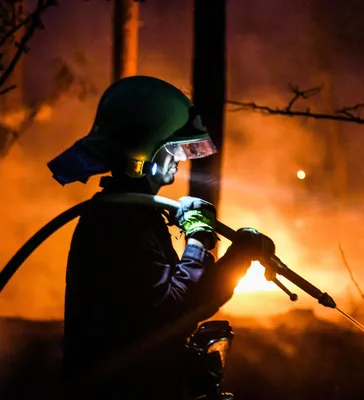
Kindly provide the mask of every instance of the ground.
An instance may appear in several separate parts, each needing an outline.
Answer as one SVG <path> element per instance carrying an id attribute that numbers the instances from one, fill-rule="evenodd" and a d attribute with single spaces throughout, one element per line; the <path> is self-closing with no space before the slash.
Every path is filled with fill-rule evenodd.
<path id="1" fill-rule="evenodd" d="M 292 399 L 296 400 L 335 399 L 362 399 L 364 388 L 363 370 L 364 362 L 364 337 L 361 332 L 318 319 L 310 310 L 295 310 L 287 314 L 273 317 L 273 327 L 262 326 L 256 320 L 231 320 L 235 335 L 233 345 L 226 366 L 225 390 L 235 393 L 237 399 Z M 0 322 L 0 399 L 40 399 L 39 388 L 51 393 L 56 381 L 61 358 L 62 331 L 63 325 L 61 321 L 53 321 L 41 322 L 7 318 L 2 318 Z M 52 398 L 52 394 L 43 398 Z"/>

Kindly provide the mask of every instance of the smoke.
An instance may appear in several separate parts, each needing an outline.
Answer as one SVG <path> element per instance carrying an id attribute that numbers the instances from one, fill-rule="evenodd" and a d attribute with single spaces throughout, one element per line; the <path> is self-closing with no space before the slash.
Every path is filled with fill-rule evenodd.
<path id="1" fill-rule="evenodd" d="M 343 245 L 354 275 L 360 282 L 364 282 L 364 277 L 360 267 L 364 231 L 360 222 L 363 218 L 360 208 L 348 194 L 349 200 L 345 203 L 341 203 L 322 190 L 310 190 L 305 181 L 298 179 L 297 171 L 301 169 L 307 171 L 308 179 L 313 175 L 322 173 L 325 152 L 318 142 L 314 125 L 302 120 L 283 117 L 271 117 L 255 113 L 241 112 L 227 112 L 226 131 L 227 138 L 223 154 L 223 169 L 219 215 L 221 221 L 235 229 L 248 226 L 257 228 L 275 240 L 278 255 L 294 270 L 323 291 L 331 294 L 340 306 L 351 310 L 354 304 L 358 304 L 357 311 L 361 315 L 361 298 L 350 280 L 339 251 L 339 242 Z M 258 281 L 256 273 L 253 280 L 247 276 L 247 280 L 252 286 L 251 292 L 236 293 L 234 297 L 221 311 L 235 315 L 267 315 L 286 310 L 297 306 L 312 307 L 318 315 L 331 319 L 341 319 L 340 315 L 319 305 L 316 301 L 282 278 L 281 279 L 291 290 L 299 295 L 299 303 L 291 303 L 286 295 L 277 288 L 273 290 L 264 284 L 262 271 Z M 258 91 L 240 100 L 249 101 L 253 98 L 257 103 L 275 105 L 287 104 L 286 96 L 268 89 Z M 195 175 L 191 178 L 196 182 L 206 185 L 206 179 L 203 174 Z M 222 255 L 229 244 L 224 238 L 218 254 Z M 347 156 L 355 159 L 358 155 L 347 149 Z M 189 175 L 180 176 L 179 179 L 189 179 Z M 218 182 L 208 182 L 216 187 Z"/>
<path id="2" fill-rule="evenodd" d="M 314 170 L 320 167 L 322 157 L 309 125 L 302 125 L 301 121 L 287 118 L 273 118 L 251 113 L 228 113 L 226 127 L 228 138 L 225 145 L 223 156 L 223 169 L 219 215 L 221 221 L 235 229 L 249 226 L 258 229 L 274 239 L 277 249 L 277 254 L 296 272 L 300 274 L 324 292 L 329 292 L 344 307 L 352 307 L 353 298 L 359 299 L 346 271 L 338 249 L 338 242 L 343 243 L 348 255 L 353 272 L 359 281 L 364 278 L 360 270 L 361 244 L 356 239 L 362 237 L 363 232 L 360 224 L 353 222 L 363 220 L 357 207 L 344 207 L 327 200 L 323 194 L 308 194 L 302 181 L 297 178 L 296 172 L 302 168 L 301 159 Z M 336 319 L 341 317 L 319 305 L 316 301 L 282 278 L 281 279 L 291 290 L 299 295 L 299 303 L 291 303 L 286 295 L 278 289 L 265 291 L 263 272 L 259 281 L 250 281 L 252 285 L 252 292 L 238 293 L 221 311 L 235 315 L 262 315 L 287 310 L 296 306 L 311 307 L 320 315 L 330 319 Z M 266 94 L 257 93 L 257 97 L 270 104 L 279 104 L 283 98 L 273 98 Z M 207 184 L 203 174 L 195 175 L 191 178 L 196 182 Z M 219 254 L 222 255 L 229 244 L 228 240 L 222 239 Z M 187 170 L 185 174 L 179 173 L 178 178 L 182 180 L 189 180 L 189 175 Z M 218 182 L 208 182 L 215 187 Z M 243 144 L 240 139 L 242 134 L 244 138 Z"/>
<path id="3" fill-rule="evenodd" d="M 257 228 L 273 238 L 277 246 L 277 253 L 289 266 L 321 289 L 338 298 L 342 306 L 357 303 L 357 295 L 338 252 L 338 241 L 342 245 L 356 278 L 364 284 L 364 272 L 360 270 L 364 233 L 362 208 L 363 190 L 353 189 L 364 174 L 361 158 L 363 147 L 357 126 L 344 125 L 341 135 L 346 137 L 343 148 L 346 153 L 350 180 L 345 201 L 339 202 L 325 192 L 327 181 L 318 179 L 323 190 L 308 188 L 309 177 L 323 174 L 323 161 L 327 154 L 322 139 L 332 129 L 327 123 L 316 124 L 298 119 L 271 117 L 255 113 L 228 111 L 226 118 L 226 143 L 223 153 L 223 174 L 218 219 L 235 229 L 246 226 Z M 35 122 L 0 163 L 0 176 L 3 190 L 0 199 L 1 227 L 0 259 L 5 263 L 31 235 L 52 218 L 74 204 L 87 198 L 98 189 L 98 178 L 93 178 L 88 185 L 77 184 L 63 188 L 54 181 L 46 167 L 47 162 L 89 131 L 93 119 L 98 97 L 82 100 L 68 93 L 56 98 L 49 107 L 47 115 Z M 309 27 L 308 12 L 302 3 L 301 10 L 282 10 L 276 5 L 263 8 L 267 1 L 246 2 L 246 9 L 232 2 L 229 10 L 228 73 L 228 95 L 230 99 L 284 107 L 291 97 L 285 86 L 288 81 L 308 87 L 321 84 L 316 64 L 311 61 L 311 32 Z M 36 89 L 43 75 L 40 93 L 45 99 L 52 90 L 52 61 L 61 55 L 66 60 L 71 60 L 75 51 L 86 54 L 88 72 L 99 91 L 108 85 L 109 67 L 109 6 L 93 4 L 68 4 L 64 2 L 57 15 L 45 17 L 48 35 L 36 36 L 28 63 L 26 86 L 34 99 L 41 96 Z M 0 297 L 0 314 L 49 319 L 62 318 L 66 260 L 74 223 L 70 223 L 39 248 L 16 274 Z M 179 3 L 179 24 L 185 28 L 176 30 L 175 19 L 165 17 L 158 2 L 143 3 L 142 10 L 140 73 L 154 75 L 172 82 L 180 88 L 190 87 L 192 1 Z M 290 308 L 292 304 L 283 292 L 273 290 L 268 292 L 239 293 L 224 307 L 224 311 L 239 315 L 270 313 Z M 347 54 L 340 61 L 340 70 L 332 69 L 335 102 L 342 106 L 361 101 L 362 88 L 355 68 L 349 68 L 357 62 Z M 188 193 L 189 163 L 181 163 L 175 184 L 161 191 L 161 195 L 176 199 Z M 316 302 L 298 290 L 300 306 L 313 306 Z M 89 37 L 94 30 L 91 19 L 98 23 L 99 41 L 90 43 Z M 295 174 L 301 169 L 306 171 L 308 179 L 300 181 Z M 183 248 L 183 240 L 174 240 L 179 253 Z M 229 243 L 224 238 L 221 242 L 220 255 Z M 195 180 L 205 184 L 204 176 L 193 176 Z M 317 309 L 329 317 L 329 310 Z M 70 21 L 65 30 L 61 21 Z M 172 230 L 172 237 L 177 236 L 178 230 Z M 81 21 L 80 26 L 70 22 Z"/>
<path id="4" fill-rule="evenodd" d="M 75 118 L 83 115 L 85 121 L 90 121 L 90 116 L 85 112 L 84 105 L 69 97 L 64 103 L 60 102 L 52 110 L 49 120 L 34 123 L 23 138 L 14 145 L 7 157 L 0 162 L 0 174 L 3 190 L 0 200 L 1 220 L 0 232 L 3 239 L 0 249 L 0 257 L 4 265 L 20 246 L 48 221 L 66 209 L 90 195 L 96 189 L 94 180 L 87 186 L 80 188 L 81 184 L 68 188 L 62 188 L 52 177 L 45 164 L 88 131 L 88 124 Z M 58 232 L 44 244 L 29 258 L 4 290 L 0 299 L 0 314 L 20 315 L 32 318 L 41 317 L 58 318 L 62 315 L 66 257 L 74 223 Z M 62 131 L 67 132 L 67 136 L 58 135 Z M 71 124 L 77 120 L 77 127 Z M 72 115 L 72 122 L 68 118 Z"/>

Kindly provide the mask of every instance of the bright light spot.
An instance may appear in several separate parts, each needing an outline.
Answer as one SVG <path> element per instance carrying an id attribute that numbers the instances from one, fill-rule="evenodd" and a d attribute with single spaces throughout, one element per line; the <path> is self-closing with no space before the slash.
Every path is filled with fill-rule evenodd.
<path id="1" fill-rule="evenodd" d="M 241 279 L 239 283 L 235 289 L 235 293 L 249 292 L 268 291 L 277 290 L 277 286 L 272 282 L 266 280 L 264 275 L 265 269 L 258 261 L 253 261 L 245 276 Z"/>
<path id="2" fill-rule="evenodd" d="M 298 172 L 297 170 L 297 175 L 298 179 L 305 179 L 306 175 L 306 174 L 303 170 L 299 170 Z"/>
<path id="3" fill-rule="evenodd" d="M 157 163 L 154 163 L 152 167 L 152 173 L 153 177 L 157 172 L 157 170 L 158 166 Z"/>

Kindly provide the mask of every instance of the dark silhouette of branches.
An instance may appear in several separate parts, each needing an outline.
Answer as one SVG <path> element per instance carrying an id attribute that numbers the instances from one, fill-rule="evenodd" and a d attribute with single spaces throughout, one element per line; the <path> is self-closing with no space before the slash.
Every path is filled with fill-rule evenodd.
<path id="1" fill-rule="evenodd" d="M 354 285 L 358 291 L 362 299 L 364 300 L 364 294 L 359 284 L 355 278 L 351 268 L 347 260 L 344 252 L 342 247 L 340 243 L 338 245 L 341 256 L 342 257 L 343 263 L 349 274 L 351 280 Z"/>
<path id="2" fill-rule="evenodd" d="M 16 88 L 16 85 L 11 85 L 5 88 L 6 89 L 1 89 L 0 91 L 0 95 L 6 94 L 7 93 Z"/>
<path id="3" fill-rule="evenodd" d="M 362 107 L 364 107 L 364 103 L 359 103 L 352 106 L 346 107 L 336 110 L 332 114 L 326 113 L 322 113 L 312 112 L 309 107 L 304 110 L 294 109 L 294 107 L 299 99 L 307 100 L 310 97 L 319 93 L 322 89 L 323 85 L 306 90 L 301 90 L 296 86 L 290 84 L 289 87 L 291 92 L 293 92 L 293 96 L 288 103 L 286 107 L 282 108 L 266 106 L 267 105 L 260 105 L 254 102 L 242 102 L 230 100 L 226 100 L 226 103 L 237 107 L 228 110 L 232 112 L 243 111 L 256 111 L 271 115 L 278 115 L 294 117 L 298 117 L 320 119 L 333 120 L 347 122 L 351 122 L 360 124 L 364 124 L 364 118 L 360 117 L 359 112 Z"/>
<path id="4" fill-rule="evenodd" d="M 2 2 L 0 10 L 1 11 L 0 22 L 0 94 L 4 94 L 14 89 L 16 85 L 13 85 L 3 88 L 11 75 L 23 54 L 29 51 L 28 43 L 37 29 L 45 29 L 41 19 L 41 15 L 48 7 L 58 5 L 57 0 L 38 0 L 34 11 L 28 15 L 24 15 L 21 1 L 13 0 L 7 0 Z M 15 51 L 6 67 L 1 63 L 4 53 L 4 47 L 11 43 L 15 48 Z M 18 42 L 16 36 L 21 30 L 25 30 Z"/>

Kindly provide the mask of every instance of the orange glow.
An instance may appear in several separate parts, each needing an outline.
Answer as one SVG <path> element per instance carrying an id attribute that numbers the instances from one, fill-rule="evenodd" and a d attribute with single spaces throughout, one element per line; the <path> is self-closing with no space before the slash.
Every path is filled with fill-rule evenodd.
<path id="1" fill-rule="evenodd" d="M 361 282 L 361 242 L 356 239 L 364 236 L 362 215 L 354 209 L 347 209 L 340 215 L 331 215 L 329 210 L 319 205 L 309 205 L 297 216 L 290 213 L 293 189 L 288 186 L 287 182 L 291 183 L 291 169 L 286 168 L 294 154 L 290 152 L 274 153 L 281 148 L 273 145 L 274 139 L 285 133 L 284 127 L 279 121 L 248 113 L 244 119 L 238 117 L 227 129 L 233 128 L 234 122 L 241 129 L 250 130 L 253 140 L 247 150 L 228 139 L 225 144 L 219 220 L 234 229 L 249 226 L 256 228 L 274 239 L 277 247 L 277 254 L 288 266 L 318 287 L 334 296 L 341 295 L 344 300 L 339 303 L 344 309 L 349 294 L 355 294 L 335 244 L 342 239 L 343 245 L 355 273 Z M 92 178 L 87 185 L 78 185 L 62 188 L 53 181 L 45 165 L 53 157 L 87 131 L 87 125 L 69 117 L 76 114 L 86 121 L 92 121 L 93 112 L 71 101 L 58 105 L 46 115 L 42 124 L 37 125 L 27 137 L 27 147 L 15 146 L 0 166 L 0 177 L 4 185 L 12 188 L 3 191 L 0 204 L 2 220 L 0 232 L 7 240 L 0 245 L 0 255 L 4 264 L 24 242 L 45 223 L 69 207 L 91 196 L 98 188 L 99 177 Z M 65 268 L 72 232 L 75 226 L 74 222 L 58 232 L 35 252 L 18 271 L 0 297 L 0 315 L 13 315 L 29 318 L 54 319 L 63 317 L 64 285 Z M 288 287 L 299 294 L 299 300 L 292 304 L 286 295 L 271 282 L 265 280 L 263 267 L 255 261 L 237 286 L 234 296 L 222 309 L 228 314 L 240 316 L 277 313 L 291 307 L 315 306 L 317 302 L 288 283 Z M 188 193 L 188 186 L 190 161 L 180 163 L 175 184 L 164 188 L 159 194 L 176 200 Z M 298 124 L 286 128 L 297 134 L 297 152 L 310 147 L 308 143 L 303 147 Z M 185 240 L 174 240 L 175 236 L 179 236 L 177 227 L 170 230 L 178 253 L 182 253 Z M 219 256 L 223 255 L 230 242 L 221 237 Z M 70 136 L 53 134 L 53 128 L 57 126 L 56 132 L 68 130 L 72 121 Z M 265 131 L 270 133 L 271 139 L 258 140 L 263 126 Z M 297 237 L 297 217 L 307 229 L 301 229 Z M 321 311 L 331 315 L 332 311 L 321 307 Z M 340 232 L 333 228 L 340 224 Z M 265 162 L 270 167 L 264 169 Z M 287 176 L 281 174 L 287 170 Z"/>
<path id="2" fill-rule="evenodd" d="M 18 130 L 22 122 L 23 122 L 26 117 L 26 110 L 24 109 L 19 109 L 5 114 L 0 115 L 0 123 L 14 130 Z"/>
<path id="3" fill-rule="evenodd" d="M 253 261 L 249 269 L 246 274 L 239 282 L 239 283 L 235 289 L 235 293 L 255 292 L 260 291 L 269 291 L 278 290 L 277 286 L 272 282 L 266 280 L 264 276 L 264 272 L 265 270 L 263 266 L 257 261 Z"/>
<path id="4" fill-rule="evenodd" d="M 292 269 L 323 291 L 330 293 L 344 309 L 356 294 L 337 248 L 338 241 L 342 244 L 354 275 L 363 287 L 364 271 L 361 267 L 363 254 L 364 218 L 360 208 L 348 202 L 335 213 L 320 194 L 313 200 L 300 197 L 305 185 L 298 185 L 297 179 L 307 178 L 300 160 L 304 160 L 307 172 L 321 167 L 324 151 L 318 144 L 310 124 L 302 124 L 301 119 L 268 117 L 260 113 L 242 112 L 226 112 L 225 140 L 222 155 L 220 201 L 218 212 L 219 220 L 234 229 L 250 226 L 259 230 L 271 237 L 277 245 L 277 255 Z M 47 222 L 66 209 L 90 197 L 98 190 L 99 177 L 93 177 L 86 186 L 78 183 L 62 188 L 53 179 L 45 164 L 88 132 L 94 119 L 98 97 L 81 102 L 66 92 L 60 100 L 42 108 L 33 123 L 7 156 L 0 160 L 0 177 L 3 188 L 0 200 L 0 236 L 5 239 L 0 243 L 0 258 L 3 266 L 25 241 Z M 76 220 L 58 232 L 29 257 L 0 296 L 0 315 L 14 315 L 26 318 L 59 319 L 63 317 L 65 270 L 70 241 Z M 287 295 L 272 283 L 265 280 L 263 267 L 255 261 L 237 286 L 233 297 L 222 309 L 238 316 L 255 315 L 262 311 L 276 313 L 290 307 L 315 306 L 317 302 L 291 284 L 283 282 L 300 297 L 296 303 L 291 303 Z M 232 50 L 241 47 L 241 37 L 237 36 L 229 42 L 231 56 L 237 63 L 236 71 L 244 71 L 241 75 L 229 75 L 230 87 L 235 89 L 229 97 L 271 105 L 285 104 L 288 100 L 285 89 L 280 93 L 274 88 L 264 83 L 251 87 L 245 93 L 246 81 L 251 79 L 244 74 L 247 66 L 253 82 L 259 77 L 270 77 L 271 71 L 261 60 L 268 48 L 253 37 L 243 41 L 245 48 L 243 53 Z M 155 41 L 155 46 L 144 52 L 138 73 L 166 79 L 180 88 L 190 88 L 190 60 L 173 56 L 170 60 L 177 60 L 176 64 L 169 62 L 167 50 Z M 90 42 L 85 32 L 85 39 L 79 42 L 82 51 L 86 52 L 92 62 L 89 74 L 100 92 L 108 84 L 101 71 L 110 71 L 107 61 L 100 63 L 100 54 L 109 54 L 109 50 L 101 52 L 101 46 L 86 50 L 81 47 Z M 165 187 L 159 194 L 176 200 L 188 194 L 190 161 L 180 163 L 176 181 L 171 187 Z M 0 115 L 0 121 L 16 130 L 26 117 L 28 109 Z M 171 231 L 174 244 L 179 254 L 183 252 L 185 240 L 175 240 L 179 235 L 178 229 L 173 227 Z M 73 50 L 74 41 L 64 38 L 60 52 Z M 194 179 L 203 185 L 215 185 L 202 174 Z M 229 243 L 222 238 L 219 252 L 221 257 Z M 277 68 L 280 61 L 273 52 L 272 62 Z M 292 76 L 300 76 L 301 70 L 292 70 Z M 333 311 L 320 307 L 321 311 L 331 315 Z M 191 43 L 184 29 L 182 37 Z M 358 204 L 363 204 L 364 198 L 358 196 Z M 184 55 L 193 53 L 186 46 Z M 249 54 L 248 59 L 239 54 Z M 279 82 L 279 76 L 271 81 Z M 104 69 L 98 69 L 104 63 Z"/>
<path id="5" fill-rule="evenodd" d="M 44 104 L 39 110 L 35 117 L 35 120 L 39 122 L 49 121 L 51 119 L 53 110 L 51 106 Z"/>

